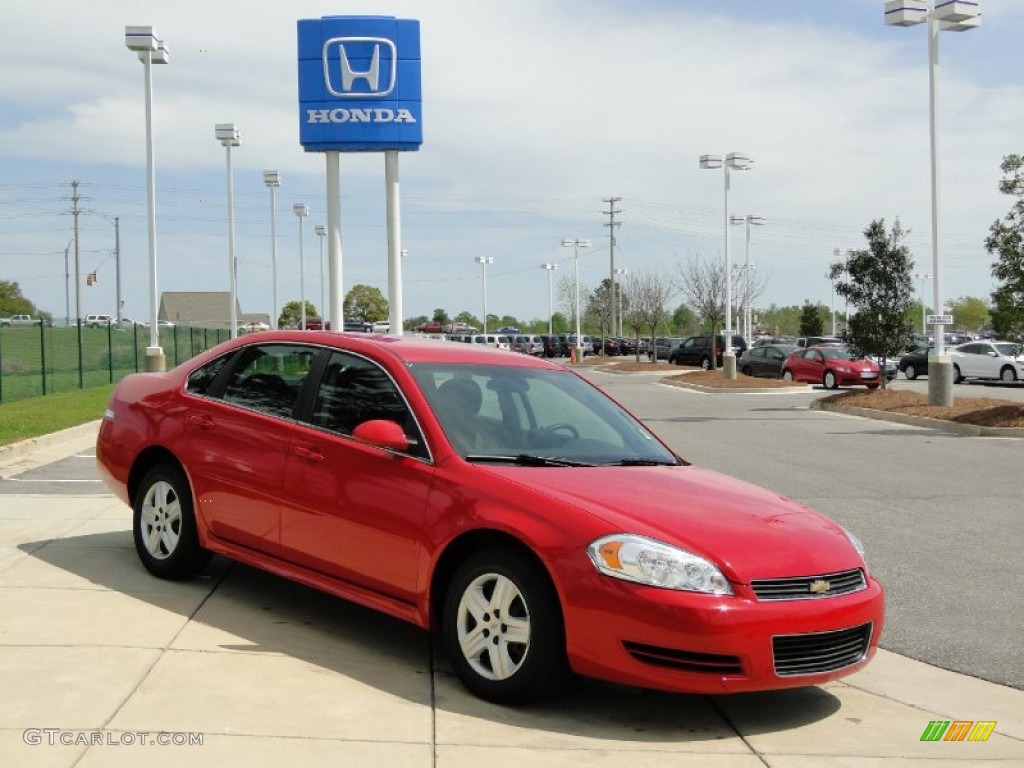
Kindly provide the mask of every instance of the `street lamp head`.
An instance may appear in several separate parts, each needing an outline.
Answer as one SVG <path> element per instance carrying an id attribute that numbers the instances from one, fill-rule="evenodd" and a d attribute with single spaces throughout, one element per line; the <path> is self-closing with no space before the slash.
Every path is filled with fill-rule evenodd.
<path id="1" fill-rule="evenodd" d="M 307 204 L 301 203 L 297 203 L 293 205 L 293 211 L 295 215 L 301 218 L 309 215 L 309 208 Z"/>
<path id="2" fill-rule="evenodd" d="M 215 124 L 215 138 L 224 146 L 236 147 L 240 145 L 240 133 L 237 127 L 233 123 Z"/>
<path id="3" fill-rule="evenodd" d="M 156 51 L 159 45 L 159 41 L 155 28 L 151 26 L 125 26 L 125 42 L 126 46 L 129 50 L 141 52 L 148 51 Z"/>
<path id="4" fill-rule="evenodd" d="M 268 187 L 280 187 L 281 183 L 280 174 L 277 170 L 265 170 L 263 173 L 263 182 Z"/>
<path id="5" fill-rule="evenodd" d="M 766 224 L 766 220 L 764 217 L 756 215 L 749 215 L 749 213 L 746 217 L 750 224 L 756 226 L 762 226 Z"/>
<path id="6" fill-rule="evenodd" d="M 747 221 L 747 217 L 743 216 L 731 215 L 730 218 L 730 223 L 733 225 L 744 225 Z"/>
<path id="7" fill-rule="evenodd" d="M 320 224 L 315 226 L 314 230 L 316 235 L 324 238 L 327 234 L 327 229 L 325 225 Z"/>
<path id="8" fill-rule="evenodd" d="M 477 263 L 484 265 L 488 264 L 492 264 L 494 261 L 493 257 L 487 256 L 476 256 L 474 260 Z"/>
<path id="9" fill-rule="evenodd" d="M 629 270 L 626 268 L 615 268 L 614 273 L 616 275 L 620 275 L 620 276 L 629 274 Z"/>
<path id="10" fill-rule="evenodd" d="M 725 163 L 730 169 L 739 170 L 747 170 L 751 169 L 754 163 L 753 159 L 744 153 L 732 152 L 726 155 Z"/>
<path id="11" fill-rule="evenodd" d="M 164 40 L 157 40 L 157 49 L 150 54 L 150 61 L 154 64 L 169 64 L 169 46 Z M 144 54 L 140 53 L 140 58 Z"/>
<path id="12" fill-rule="evenodd" d="M 550 272 L 558 269 L 558 264 L 552 263 L 546 263 L 542 265 L 542 268 Z"/>
<path id="13" fill-rule="evenodd" d="M 911 26 L 926 22 L 928 13 L 928 5 L 927 0 L 889 0 L 884 7 L 884 17 L 886 25 L 895 26 Z"/>
<path id="14" fill-rule="evenodd" d="M 700 156 L 699 163 L 699 167 L 702 169 L 716 169 L 721 168 L 723 164 L 722 157 L 718 155 L 705 154 Z"/>

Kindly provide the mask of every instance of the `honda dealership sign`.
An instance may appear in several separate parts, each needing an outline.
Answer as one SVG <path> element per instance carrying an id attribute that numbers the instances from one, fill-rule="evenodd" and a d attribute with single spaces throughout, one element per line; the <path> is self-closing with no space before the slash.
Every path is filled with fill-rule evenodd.
<path id="1" fill-rule="evenodd" d="M 332 16 L 298 21 L 300 142 L 306 151 L 360 151 L 417 150 L 422 143 L 421 79 L 419 21 L 380 16 Z"/>

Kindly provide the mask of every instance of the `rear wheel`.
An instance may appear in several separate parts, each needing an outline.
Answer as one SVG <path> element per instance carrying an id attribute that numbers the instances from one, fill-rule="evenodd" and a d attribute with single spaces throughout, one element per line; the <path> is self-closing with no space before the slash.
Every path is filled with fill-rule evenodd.
<path id="1" fill-rule="evenodd" d="M 916 368 L 913 364 L 908 364 L 904 371 L 905 377 L 909 380 L 915 380 L 918 375 Z"/>
<path id="2" fill-rule="evenodd" d="M 783 370 L 782 375 L 782 379 L 787 382 L 792 383 L 794 382 L 794 376 L 791 370 Z"/>
<path id="3" fill-rule="evenodd" d="M 753 377 L 754 373 L 752 367 L 748 366 L 744 366 L 741 371 L 742 374 L 748 376 Z"/>
<path id="4" fill-rule="evenodd" d="M 1001 381 L 1009 383 L 1017 380 L 1017 376 L 1015 370 L 1009 366 L 1005 366 L 1000 373 L 1000 377 Z"/>
<path id="5" fill-rule="evenodd" d="M 700 366 L 702 370 L 709 370 L 711 366 L 710 358 L 706 357 L 702 357 L 700 361 Z"/>
<path id="6" fill-rule="evenodd" d="M 823 385 L 825 388 L 830 390 L 838 388 L 838 381 L 834 371 L 826 371 L 823 377 Z"/>
<path id="7" fill-rule="evenodd" d="M 144 566 L 156 577 L 174 580 L 191 577 L 203 569 L 211 557 L 211 553 L 199 545 L 190 487 L 182 472 L 174 466 L 160 465 L 149 470 L 140 485 L 134 501 L 133 531 L 136 550 Z"/>
<path id="8" fill-rule="evenodd" d="M 474 553 L 457 571 L 445 597 L 442 626 L 443 641 L 458 677 L 471 692 L 486 700 L 502 704 L 521 704 L 553 694 L 568 676 L 562 615 L 556 593 L 542 569 L 525 555 L 511 549 L 493 548 Z"/>
<path id="9" fill-rule="evenodd" d="M 954 363 L 953 370 L 953 380 L 954 384 L 958 384 L 962 382 L 964 378 L 958 365 Z"/>

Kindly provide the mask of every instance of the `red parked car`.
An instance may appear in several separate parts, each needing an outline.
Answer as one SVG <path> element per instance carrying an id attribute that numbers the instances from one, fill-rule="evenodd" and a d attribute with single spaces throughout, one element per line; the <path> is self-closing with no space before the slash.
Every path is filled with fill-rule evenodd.
<path id="1" fill-rule="evenodd" d="M 823 683 L 861 669 L 875 652 L 883 624 L 884 590 L 869 574 L 859 542 L 840 525 L 805 506 L 749 484 L 690 465 L 605 393 L 563 365 L 485 347 L 410 337 L 281 331 L 230 340 L 168 372 L 131 375 L 118 384 L 105 411 L 97 442 L 97 462 L 107 483 L 133 510 L 134 545 L 146 569 L 162 579 L 185 579 L 201 571 L 215 552 L 373 608 L 437 633 L 462 682 L 480 697 L 509 705 L 560 691 L 569 673 L 669 691 L 716 693 L 778 689 Z"/>
<path id="2" fill-rule="evenodd" d="M 819 345 L 791 352 L 782 366 L 782 376 L 784 380 L 820 384 L 829 389 L 835 389 L 841 386 L 865 385 L 870 389 L 876 389 L 881 383 L 880 368 L 877 362 L 866 358 L 857 358 L 845 345 Z"/>

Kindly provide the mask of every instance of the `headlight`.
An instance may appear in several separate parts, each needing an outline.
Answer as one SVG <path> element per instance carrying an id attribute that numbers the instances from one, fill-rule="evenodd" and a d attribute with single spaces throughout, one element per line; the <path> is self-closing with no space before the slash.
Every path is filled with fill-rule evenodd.
<path id="1" fill-rule="evenodd" d="M 845 534 L 861 557 L 865 559 L 865 549 L 860 539 L 844 527 L 843 530 Z"/>
<path id="2" fill-rule="evenodd" d="M 719 569 L 707 560 L 690 552 L 642 536 L 630 534 L 613 534 L 594 541 L 587 547 L 587 553 L 597 569 L 603 574 L 624 580 L 656 587 L 714 594 L 733 594 L 728 581 Z"/>

